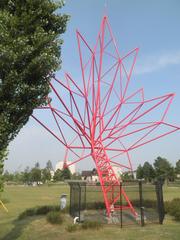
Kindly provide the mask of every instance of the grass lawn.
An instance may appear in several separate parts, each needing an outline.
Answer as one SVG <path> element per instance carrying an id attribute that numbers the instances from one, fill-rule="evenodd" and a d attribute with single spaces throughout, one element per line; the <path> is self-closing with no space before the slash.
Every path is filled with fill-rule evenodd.
<path id="1" fill-rule="evenodd" d="M 65 220 L 63 225 L 52 225 L 47 222 L 45 216 L 28 217 L 23 220 L 17 220 L 18 215 L 26 209 L 32 207 L 37 206 L 59 204 L 59 198 L 62 192 L 69 195 L 69 187 L 65 185 L 56 185 L 52 186 L 29 187 L 17 186 L 6 186 L 2 198 L 9 201 L 5 204 L 9 211 L 7 214 L 0 206 L 0 239 L 5 240 L 12 240 L 16 239 L 27 240 L 43 239 L 44 240 L 48 239 L 54 240 L 58 239 L 63 240 L 92 240 L 96 239 L 99 240 L 124 239 L 129 240 L 133 239 L 144 240 L 180 240 L 180 224 L 172 220 L 168 215 L 167 215 L 163 225 L 152 224 L 142 228 L 138 226 L 125 227 L 121 230 L 118 226 L 106 225 L 101 230 L 81 230 L 71 233 L 67 232 L 66 229 L 67 224 L 72 223 L 72 219 L 67 215 L 64 216 Z M 170 200 L 176 197 L 180 197 L 180 188 L 176 187 L 164 187 L 164 200 Z"/>

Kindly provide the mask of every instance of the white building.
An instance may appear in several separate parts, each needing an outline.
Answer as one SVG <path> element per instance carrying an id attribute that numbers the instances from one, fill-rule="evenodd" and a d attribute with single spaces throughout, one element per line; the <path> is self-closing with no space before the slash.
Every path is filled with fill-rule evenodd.
<path id="1" fill-rule="evenodd" d="M 99 182 L 99 177 L 97 173 L 96 169 L 91 170 L 93 171 L 88 170 L 84 171 L 82 171 L 81 176 L 82 176 L 82 180 L 86 180 L 88 182 Z"/>
<path id="2" fill-rule="evenodd" d="M 62 170 L 64 165 L 64 161 L 60 161 L 56 164 L 55 169 L 55 171 L 59 169 Z M 76 169 L 75 168 L 75 164 L 73 164 L 68 167 L 72 174 L 74 174 Z M 71 163 L 69 160 L 67 163 L 67 165 Z"/>
<path id="3" fill-rule="evenodd" d="M 116 165 L 112 165 L 112 167 L 117 178 L 120 178 L 122 174 L 122 171 L 120 167 Z"/>

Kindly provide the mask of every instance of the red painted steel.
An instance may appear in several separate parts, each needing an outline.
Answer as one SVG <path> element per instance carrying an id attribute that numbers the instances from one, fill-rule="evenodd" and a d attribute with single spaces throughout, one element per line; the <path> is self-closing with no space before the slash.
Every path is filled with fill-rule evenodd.
<path id="1" fill-rule="evenodd" d="M 129 209 L 135 217 L 137 214 L 128 197 L 124 189 L 122 188 L 121 196 L 124 202 L 123 206 L 119 206 L 120 198 L 120 194 L 116 187 L 121 181 L 114 172 L 113 165 L 118 166 L 123 171 L 132 171 L 132 167 L 130 155 L 131 151 L 180 129 L 179 127 L 166 123 L 165 118 L 174 96 L 174 94 L 169 94 L 151 99 L 145 100 L 144 95 L 144 91 L 142 88 L 130 93 L 129 88 L 131 77 L 136 60 L 137 54 L 139 49 L 136 48 L 122 57 L 118 51 L 117 45 L 107 18 L 108 17 L 104 15 L 94 48 L 91 48 L 85 39 L 78 31 L 76 32 L 79 52 L 82 78 L 76 81 L 67 73 L 65 75 L 65 81 L 54 78 L 50 84 L 53 93 L 56 99 L 55 103 L 58 101 L 58 106 L 54 105 L 53 99 L 47 98 L 48 106 L 42 106 L 37 109 L 50 111 L 58 130 L 52 130 L 36 116 L 31 116 L 42 125 L 47 130 L 60 142 L 65 146 L 65 150 L 64 166 L 69 166 L 83 160 L 89 160 L 90 157 L 94 160 L 101 185 L 108 216 L 110 216 L 112 209 Z M 155 111 L 158 110 L 162 114 L 159 116 Z M 67 126 L 71 130 L 71 134 L 68 133 Z M 71 164 L 67 164 L 67 160 L 71 160 Z"/>

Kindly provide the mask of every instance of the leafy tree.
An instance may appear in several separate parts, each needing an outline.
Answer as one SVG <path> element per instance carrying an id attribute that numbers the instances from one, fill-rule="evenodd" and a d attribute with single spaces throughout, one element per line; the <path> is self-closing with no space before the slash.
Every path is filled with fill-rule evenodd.
<path id="1" fill-rule="evenodd" d="M 3 167 L 4 165 L 2 160 L 0 158 L 0 192 L 3 191 L 3 179 L 4 181 L 3 176 Z"/>
<path id="2" fill-rule="evenodd" d="M 39 170 L 40 166 L 39 162 L 36 162 L 35 164 L 35 168 L 38 168 Z"/>
<path id="3" fill-rule="evenodd" d="M 172 169 L 172 167 L 168 160 L 165 158 L 159 157 L 158 156 L 156 160 L 155 158 L 154 166 L 157 179 L 158 178 L 166 179 L 170 177 L 171 177 Z"/>
<path id="4" fill-rule="evenodd" d="M 42 170 L 42 182 L 44 183 L 51 180 L 51 174 L 49 169 L 45 168 Z"/>
<path id="5" fill-rule="evenodd" d="M 38 168 L 32 168 L 30 174 L 30 178 L 31 182 L 36 182 L 38 184 L 41 180 L 41 170 Z"/>
<path id="6" fill-rule="evenodd" d="M 14 174 L 13 181 L 19 183 L 23 183 L 23 172 L 15 172 Z"/>
<path id="7" fill-rule="evenodd" d="M 62 172 L 62 180 L 71 179 L 71 174 L 72 176 L 70 169 L 67 167 L 63 169 Z"/>
<path id="8" fill-rule="evenodd" d="M 175 169 L 172 165 L 168 172 L 167 177 L 168 180 L 170 181 L 174 181 L 176 176 L 175 171 Z"/>
<path id="9" fill-rule="evenodd" d="M 3 175 L 3 177 L 4 181 L 8 182 L 9 181 L 14 181 L 14 174 L 10 173 L 6 170 Z"/>
<path id="10" fill-rule="evenodd" d="M 2 148 L 2 150 L 0 145 L 0 192 L 4 191 L 3 190 L 4 184 L 3 185 L 4 181 L 3 174 L 4 161 L 7 155 L 7 153 L 6 148 Z M 1 129 L 1 125 L 0 127 Z M 1 134 L 0 136 L 1 138 Z"/>
<path id="11" fill-rule="evenodd" d="M 180 158 L 176 163 L 176 165 L 175 170 L 176 174 L 180 174 Z"/>
<path id="12" fill-rule="evenodd" d="M 61 53 L 61 46 L 63 42 L 60 35 L 66 31 L 66 26 L 69 16 L 60 14 L 57 10 L 63 6 L 63 1 L 43 0 L 1 0 L 0 3 L 0 57 L 0 183 L 2 186 L 1 182 L 4 154 L 10 141 L 13 140 L 20 130 L 27 122 L 34 109 L 40 105 L 46 104 L 46 98 L 50 90 L 49 83 L 53 74 L 59 67 L 61 63 L 60 57 Z"/>
<path id="13" fill-rule="evenodd" d="M 23 182 L 27 184 L 30 183 L 31 179 L 30 172 L 30 168 L 28 167 L 27 166 L 23 174 Z"/>
<path id="14" fill-rule="evenodd" d="M 143 173 L 145 180 L 150 182 L 153 181 L 151 180 L 155 178 L 155 173 L 154 169 L 150 163 L 149 162 L 145 162 L 143 166 Z"/>
<path id="15" fill-rule="evenodd" d="M 136 178 L 139 179 L 143 179 L 144 177 L 144 173 L 143 168 L 140 164 L 137 168 L 136 173 Z"/>
<path id="16" fill-rule="evenodd" d="M 53 180 L 56 181 L 61 181 L 62 179 L 62 171 L 59 169 L 57 169 L 54 174 Z"/>
<path id="17" fill-rule="evenodd" d="M 46 169 L 47 169 L 51 171 L 53 170 L 53 168 L 52 163 L 49 159 L 46 164 Z"/>

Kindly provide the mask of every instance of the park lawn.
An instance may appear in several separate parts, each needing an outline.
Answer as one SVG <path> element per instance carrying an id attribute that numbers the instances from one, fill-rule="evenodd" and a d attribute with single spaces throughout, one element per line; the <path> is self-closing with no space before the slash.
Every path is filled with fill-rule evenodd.
<path id="1" fill-rule="evenodd" d="M 11 186 L 6 186 L 2 198 L 9 201 L 5 204 L 9 211 L 7 214 L 1 207 L 0 209 L 0 239 L 7 240 L 21 239 L 22 240 L 30 239 L 31 240 L 36 239 L 41 240 L 50 239 L 54 240 L 58 239 L 65 240 L 79 240 L 84 239 L 91 240 L 96 238 L 97 240 L 125 239 L 129 240 L 133 239 L 154 240 L 168 239 L 176 240 L 180 240 L 180 224 L 174 221 L 169 217 L 167 216 L 163 225 L 152 224 L 142 228 L 138 226 L 125 227 L 121 230 L 118 226 L 106 225 L 100 230 L 79 230 L 76 232 L 70 233 L 66 231 L 66 226 L 72 222 L 72 220 L 66 213 L 65 218 L 65 222 L 61 225 L 52 225 L 47 222 L 45 216 L 29 217 L 23 220 L 17 220 L 18 215 L 26 209 L 34 206 L 51 205 L 59 205 L 59 198 L 62 193 L 65 193 L 69 195 L 69 189 L 68 185 L 57 185 L 51 186 L 43 185 L 45 186 L 35 187 Z M 180 197 L 180 188 L 164 187 L 164 200 L 170 200 L 176 197 Z"/>

